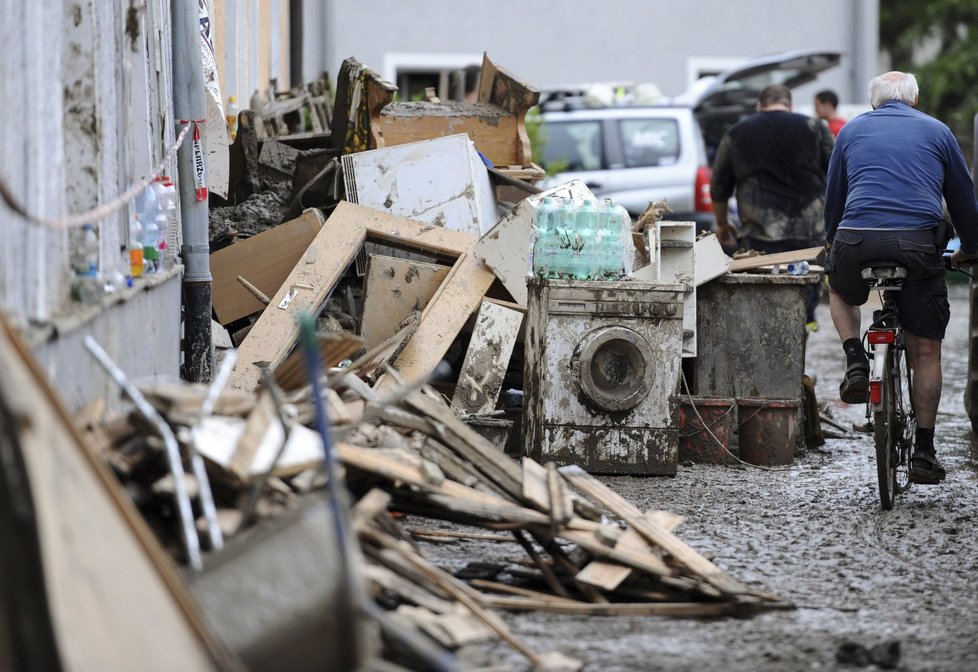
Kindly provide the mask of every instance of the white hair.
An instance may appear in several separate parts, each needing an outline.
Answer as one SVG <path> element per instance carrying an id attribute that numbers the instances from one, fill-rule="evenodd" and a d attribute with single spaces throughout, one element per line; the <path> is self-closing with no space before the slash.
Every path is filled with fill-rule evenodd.
<path id="1" fill-rule="evenodd" d="M 875 109 L 884 103 L 890 101 L 902 101 L 912 106 L 916 104 L 919 92 L 918 84 L 915 77 L 912 73 L 890 72 L 876 77 L 869 82 L 868 93 L 871 105 Z"/>

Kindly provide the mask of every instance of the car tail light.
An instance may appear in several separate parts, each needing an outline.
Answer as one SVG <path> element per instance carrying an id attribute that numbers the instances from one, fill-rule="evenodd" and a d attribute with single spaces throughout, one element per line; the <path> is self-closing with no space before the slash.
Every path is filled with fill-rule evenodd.
<path id="1" fill-rule="evenodd" d="M 710 193 L 711 169 L 706 166 L 700 166 L 697 171 L 694 192 L 695 201 L 694 206 L 696 212 L 713 212 L 713 206 Z"/>
<path id="2" fill-rule="evenodd" d="M 871 330 L 867 332 L 867 342 L 870 344 L 893 344 L 895 341 L 895 330 Z"/>
<path id="3" fill-rule="evenodd" d="M 869 384 L 870 402 L 873 404 L 878 404 L 882 403 L 882 380 L 870 380 Z"/>

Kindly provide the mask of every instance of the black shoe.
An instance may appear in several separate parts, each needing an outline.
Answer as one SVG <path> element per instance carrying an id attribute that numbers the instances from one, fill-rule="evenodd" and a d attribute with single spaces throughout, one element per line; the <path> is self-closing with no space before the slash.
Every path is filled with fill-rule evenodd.
<path id="1" fill-rule="evenodd" d="M 909 472 L 910 480 L 915 483 L 925 485 L 935 485 L 941 483 L 946 477 L 946 471 L 944 467 L 938 459 L 934 450 L 916 450 L 911 457 L 911 466 Z"/>
<path id="2" fill-rule="evenodd" d="M 869 367 L 868 362 L 857 362 L 848 366 L 843 382 L 840 384 L 840 397 L 843 402 L 847 404 L 862 404 L 868 402 L 869 398 Z"/>

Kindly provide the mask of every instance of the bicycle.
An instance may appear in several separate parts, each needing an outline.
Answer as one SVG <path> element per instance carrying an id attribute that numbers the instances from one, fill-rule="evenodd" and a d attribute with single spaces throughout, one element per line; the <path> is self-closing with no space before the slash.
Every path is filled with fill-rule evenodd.
<path id="1" fill-rule="evenodd" d="M 864 265 L 861 274 L 871 288 L 880 291 L 882 304 L 880 309 L 874 311 L 873 319 L 863 336 L 867 353 L 871 361 L 869 381 L 869 399 L 866 406 L 866 416 L 873 426 L 881 507 L 887 511 L 893 508 L 895 497 L 909 490 L 912 484 L 909 472 L 916 422 L 911 392 L 912 386 L 912 372 L 908 362 L 904 336 L 895 305 L 895 293 L 900 290 L 908 271 L 896 262 L 880 261 Z"/>
<path id="2" fill-rule="evenodd" d="M 895 305 L 895 292 L 900 290 L 903 281 L 907 276 L 906 268 L 891 260 L 866 263 L 860 273 L 872 289 L 880 291 L 882 304 L 880 309 L 874 311 L 873 320 L 863 337 L 871 365 L 866 416 L 873 426 L 881 506 L 885 511 L 893 508 L 895 497 L 908 491 L 914 482 L 910 477 L 910 462 L 916 426 L 916 420 L 912 394 L 912 369 L 909 364 L 904 336 Z M 944 252 L 945 268 L 973 277 L 972 273 L 963 269 L 952 269 L 949 250 Z"/>

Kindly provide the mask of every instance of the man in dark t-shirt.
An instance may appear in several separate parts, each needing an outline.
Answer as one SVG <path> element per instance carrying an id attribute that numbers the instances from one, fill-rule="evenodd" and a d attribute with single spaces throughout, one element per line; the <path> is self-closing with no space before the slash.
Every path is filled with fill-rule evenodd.
<path id="1" fill-rule="evenodd" d="M 736 245 L 736 232 L 728 217 L 728 199 L 736 192 L 741 228 L 741 242 L 751 249 L 772 253 L 823 245 L 825 241 L 823 211 L 826 173 L 835 140 L 828 128 L 818 120 L 791 111 L 791 91 L 781 84 L 765 87 L 760 93 L 757 112 L 731 127 L 720 143 L 713 167 L 711 191 L 719 241 L 726 246 Z M 808 303 L 807 322 L 813 323 L 815 303 L 812 296 Z"/>

